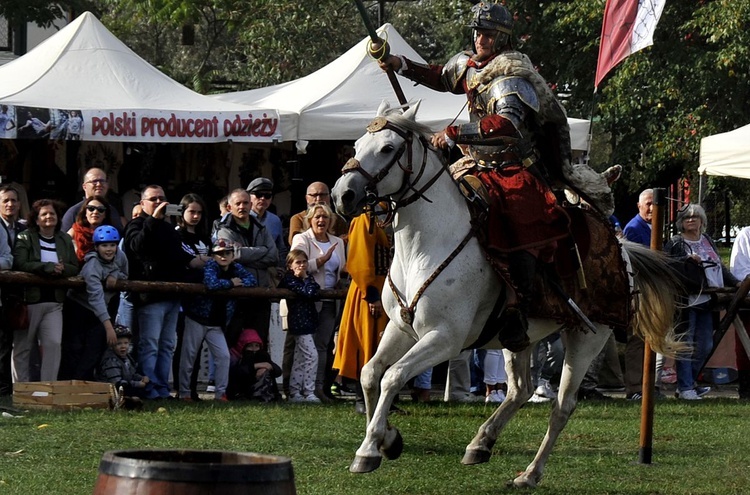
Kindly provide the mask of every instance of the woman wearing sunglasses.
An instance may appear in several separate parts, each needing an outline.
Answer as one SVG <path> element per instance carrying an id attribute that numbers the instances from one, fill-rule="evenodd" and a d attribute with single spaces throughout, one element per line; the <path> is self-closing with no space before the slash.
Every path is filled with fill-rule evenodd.
<path id="1" fill-rule="evenodd" d="M 83 264 L 84 256 L 94 248 L 93 235 L 96 228 L 103 225 L 112 225 L 110 217 L 110 210 L 108 202 L 101 196 L 96 195 L 85 199 L 82 204 L 80 209 L 76 216 L 74 224 L 67 232 L 72 238 L 79 263 Z"/>
<path id="2" fill-rule="evenodd" d="M 677 386 L 676 397 L 685 400 L 699 400 L 710 391 L 710 387 L 697 386 L 697 377 L 713 347 L 713 332 L 714 328 L 713 309 L 710 296 L 698 289 L 689 291 L 687 306 L 683 311 L 681 319 L 685 334 L 684 341 L 691 346 L 691 351 L 686 355 L 678 356 L 676 362 Z M 707 218 L 704 208 L 697 204 L 688 204 L 678 215 L 674 225 L 678 233 L 667 242 L 664 249 L 667 254 L 686 263 L 695 262 L 704 272 L 708 287 L 737 286 L 739 282 L 722 262 L 714 241 L 706 234 Z"/>

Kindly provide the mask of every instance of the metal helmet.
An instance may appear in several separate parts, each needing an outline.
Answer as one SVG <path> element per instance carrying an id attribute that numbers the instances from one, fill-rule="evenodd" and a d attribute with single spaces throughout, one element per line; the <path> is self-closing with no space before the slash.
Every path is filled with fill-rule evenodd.
<path id="1" fill-rule="evenodd" d="M 93 235 L 93 240 L 94 244 L 107 243 L 113 242 L 116 243 L 120 241 L 120 235 L 116 228 L 111 226 L 105 225 L 96 228 Z"/>
<path id="2" fill-rule="evenodd" d="M 512 33 L 514 22 L 513 17 L 507 8 L 503 5 L 484 0 L 474 5 L 471 9 L 472 17 L 468 27 L 474 30 L 488 30 L 497 31 L 498 34 L 495 40 L 494 49 L 496 50 L 508 44 L 509 38 Z"/>

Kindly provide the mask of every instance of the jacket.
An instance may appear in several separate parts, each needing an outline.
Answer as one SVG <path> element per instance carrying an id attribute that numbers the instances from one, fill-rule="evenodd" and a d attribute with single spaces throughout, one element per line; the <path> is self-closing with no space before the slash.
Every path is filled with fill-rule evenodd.
<path id="1" fill-rule="evenodd" d="M 74 276 L 79 272 L 79 266 L 72 240 L 67 234 L 60 231 L 56 232 L 54 236 L 57 255 L 64 265 L 63 273 L 59 274 L 54 274 L 54 263 L 41 261 L 41 248 L 39 234 L 36 230 L 28 229 L 18 234 L 13 252 L 14 261 L 13 266 L 15 270 L 22 271 L 46 277 L 57 277 L 62 278 Z M 37 286 L 26 286 L 24 290 L 24 302 L 31 304 L 39 302 L 41 298 L 41 289 Z M 54 288 L 55 301 L 60 303 L 64 302 L 67 290 L 63 288 Z"/>
<path id="2" fill-rule="evenodd" d="M 267 269 L 278 265 L 278 252 L 275 242 L 266 228 L 260 224 L 256 218 L 250 215 L 250 223 L 249 234 L 251 239 L 246 239 L 246 234 L 230 213 L 224 217 L 221 222 L 214 226 L 215 230 L 212 235 L 212 240 L 225 239 L 229 240 L 240 246 L 240 255 L 235 261 L 239 262 L 255 276 L 259 287 L 271 287 L 271 280 Z"/>
<path id="3" fill-rule="evenodd" d="M 114 259 L 110 262 L 106 262 L 100 258 L 96 250 L 88 252 L 84 258 L 84 264 L 80 272 L 86 284 L 85 289 L 73 289 L 68 292 L 68 298 L 93 312 L 102 323 L 110 319 L 107 305 L 116 292 L 105 290 L 106 281 L 108 277 L 112 276 L 117 279 L 123 280 L 128 278 L 128 260 L 124 253 L 118 249 Z"/>
<path id="4" fill-rule="evenodd" d="M 281 281 L 279 288 L 286 288 L 295 293 L 298 297 L 294 299 L 287 299 L 289 333 L 293 335 L 300 335 L 313 334 L 317 329 L 319 322 L 318 311 L 312 298 L 316 296 L 321 287 L 310 274 L 304 279 L 294 276 L 291 272 L 287 272 Z"/>
<path id="5" fill-rule="evenodd" d="M 171 224 L 162 219 L 157 219 L 143 212 L 126 226 L 123 245 L 123 249 L 128 259 L 131 280 L 174 282 L 185 281 L 186 268 L 194 257 L 183 250 L 180 237 Z M 175 298 L 169 295 L 146 293 L 140 293 L 134 298 L 132 293 L 130 299 L 134 303 L 149 303 Z"/>
<path id="6" fill-rule="evenodd" d="M 185 314 L 195 321 L 204 325 L 214 325 L 226 328 L 233 316 L 236 305 L 236 298 L 215 298 L 201 295 L 194 298 L 184 308 Z M 241 279 L 244 287 L 252 287 L 257 286 L 257 282 L 252 273 L 240 264 L 235 262 L 231 264 L 226 272 L 222 272 L 221 268 L 215 260 L 211 259 L 205 263 L 203 283 L 209 291 L 232 289 L 233 285 L 231 278 L 237 277 Z M 226 304 L 222 309 L 217 313 L 217 304 Z M 221 314 L 223 321 L 216 321 L 216 314 Z"/>

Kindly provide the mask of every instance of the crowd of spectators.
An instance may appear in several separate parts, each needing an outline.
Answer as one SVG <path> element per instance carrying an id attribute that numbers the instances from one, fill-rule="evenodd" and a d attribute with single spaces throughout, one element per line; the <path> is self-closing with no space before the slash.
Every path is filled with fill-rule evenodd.
<path id="1" fill-rule="evenodd" d="M 82 178 L 83 199 L 66 211 L 61 203 L 46 198 L 32 202 L 25 219 L 20 214 L 24 192 L 12 185 L 0 186 L 0 269 L 23 271 L 54 280 L 81 274 L 86 287 L 71 290 L 45 285 L 3 287 L 0 341 L 0 395 L 12 394 L 12 382 L 66 379 L 102 379 L 123 386 L 127 393 L 147 399 L 201 400 L 197 380 L 203 346 L 209 349 L 211 388 L 214 400 L 253 399 L 267 402 L 286 397 L 292 402 L 320 403 L 335 400 L 334 391 L 350 390 L 357 395 L 357 412 L 364 411 L 358 380 L 362 365 L 372 357 L 387 320 L 379 300 L 390 260 L 391 238 L 370 214 L 355 218 L 351 226 L 331 209 L 328 185 L 315 181 L 306 188 L 306 209 L 291 217 L 287 237 L 281 219 L 273 211 L 274 183 L 260 176 L 243 189 L 232 190 L 220 203 L 224 208 L 219 219 L 208 218 L 208 207 L 199 195 L 190 193 L 171 204 L 160 184 L 146 185 L 129 221 L 111 204 L 107 173 L 92 167 Z M 722 265 L 713 241 L 705 234 L 706 216 L 699 205 L 687 205 L 676 218 L 676 235 L 665 244 L 667 254 L 680 260 L 692 260 L 706 273 L 709 287 L 736 286 L 750 264 L 750 230 L 745 229 L 736 241 L 730 269 Z M 507 385 L 501 352 L 466 351 L 449 362 L 444 400 L 502 402 Z M 698 292 L 688 296 L 680 323 L 693 352 L 675 360 L 678 399 L 700 400 L 711 388 L 699 385 L 698 374 L 712 346 L 713 318 L 707 295 Z M 606 399 L 595 390 L 624 388 L 627 400 L 642 398 L 643 341 L 630 331 L 624 337 L 624 374 L 613 337 L 588 372 L 578 399 Z M 236 299 L 209 294 L 239 286 L 289 289 L 298 296 L 282 304 L 286 332 L 281 367 L 269 355 L 270 299 L 253 298 L 236 305 Z M 562 365 L 563 341 L 555 334 L 539 344 L 532 357 L 533 403 L 552 400 Z M 111 279 L 127 279 L 149 282 L 188 282 L 205 284 L 208 294 L 195 296 L 155 291 L 115 292 L 106 288 Z M 654 190 L 646 189 L 639 195 L 637 215 L 618 234 L 630 241 L 650 245 Z M 737 341 L 741 398 L 750 397 L 750 364 Z M 432 369 L 413 380 L 413 400 L 430 401 Z M 317 299 L 318 290 L 349 288 L 346 301 Z M 605 368 L 611 368 L 612 383 L 601 383 Z M 655 385 L 661 384 L 661 357 Z M 282 376 L 281 391 L 275 381 Z"/>

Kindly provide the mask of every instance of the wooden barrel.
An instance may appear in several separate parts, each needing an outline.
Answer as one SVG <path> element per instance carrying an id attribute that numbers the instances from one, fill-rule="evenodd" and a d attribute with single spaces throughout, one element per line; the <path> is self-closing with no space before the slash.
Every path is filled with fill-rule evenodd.
<path id="1" fill-rule="evenodd" d="M 99 473 L 93 495 L 191 495 L 195 494 L 208 495 L 218 494 L 227 495 L 296 495 L 293 471 L 290 458 L 241 452 L 201 450 L 125 450 L 105 452 L 99 466 Z"/>

